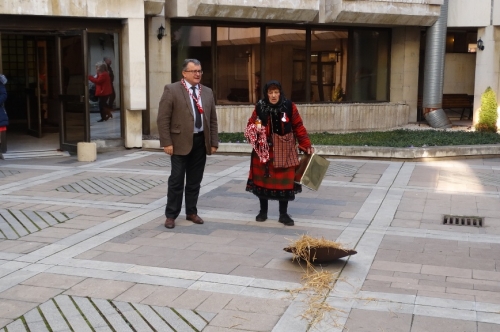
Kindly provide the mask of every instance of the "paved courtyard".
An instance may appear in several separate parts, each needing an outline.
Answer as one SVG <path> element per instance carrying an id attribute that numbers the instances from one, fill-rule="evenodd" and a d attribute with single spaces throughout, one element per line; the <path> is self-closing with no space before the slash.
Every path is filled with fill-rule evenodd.
<path id="1" fill-rule="evenodd" d="M 249 156 L 215 155 L 208 158 L 198 208 L 205 225 L 194 225 L 180 215 L 173 230 L 163 227 L 170 159 L 161 152 L 130 150 L 101 153 L 95 163 L 78 162 L 76 156 L 0 161 L 0 331 L 205 331 L 273 331 L 278 332 L 327 331 L 492 332 L 500 329 L 500 158 L 412 162 L 330 158 L 330 167 L 319 191 L 304 190 L 288 208 L 296 222 L 293 228 L 278 223 L 278 203 L 270 202 L 269 220 L 263 223 L 254 222 L 259 208 L 258 200 L 244 190 L 249 166 Z M 313 327 L 302 316 L 308 308 L 308 294 L 293 292 L 302 287 L 304 271 L 283 248 L 303 234 L 334 240 L 356 250 L 358 254 L 321 266 L 338 277 L 324 301 L 333 307 Z"/>

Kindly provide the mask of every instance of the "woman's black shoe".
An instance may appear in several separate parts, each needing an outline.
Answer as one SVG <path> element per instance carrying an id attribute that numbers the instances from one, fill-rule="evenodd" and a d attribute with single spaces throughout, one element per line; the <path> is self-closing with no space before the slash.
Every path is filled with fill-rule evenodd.
<path id="1" fill-rule="evenodd" d="M 280 214 L 279 220 L 277 220 L 281 223 L 282 223 L 287 226 L 292 226 L 294 225 L 294 221 L 289 215 L 285 213 L 286 214 Z"/>
<path id="2" fill-rule="evenodd" d="M 102 122 L 106 120 L 103 119 L 101 119 L 96 122 Z"/>
<path id="3" fill-rule="evenodd" d="M 261 222 L 263 222 L 267 220 L 267 212 L 264 212 L 260 211 L 258 215 L 256 217 L 256 221 Z"/>

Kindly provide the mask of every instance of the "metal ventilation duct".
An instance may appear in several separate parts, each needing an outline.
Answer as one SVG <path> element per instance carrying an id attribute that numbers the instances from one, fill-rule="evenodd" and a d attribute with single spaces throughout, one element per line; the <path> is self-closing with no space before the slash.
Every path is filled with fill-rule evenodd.
<path id="1" fill-rule="evenodd" d="M 441 13 L 436 23 L 427 30 L 426 42 L 424 74 L 424 81 L 422 105 L 424 116 L 428 123 L 435 128 L 451 128 L 452 124 L 442 108 L 443 83 L 444 79 L 444 67 L 446 40 L 448 8 L 448 0 L 445 0 L 441 8 Z"/>

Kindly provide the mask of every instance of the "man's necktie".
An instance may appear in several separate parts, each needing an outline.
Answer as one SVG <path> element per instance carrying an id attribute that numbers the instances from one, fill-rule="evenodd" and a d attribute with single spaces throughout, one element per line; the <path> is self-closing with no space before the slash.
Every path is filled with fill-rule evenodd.
<path id="1" fill-rule="evenodd" d="M 195 127 L 197 128 L 201 128 L 202 124 L 201 117 L 201 115 L 198 108 L 197 103 L 196 90 L 196 86 L 192 86 L 191 88 L 193 91 L 193 103 L 196 115 L 195 122 Z"/>

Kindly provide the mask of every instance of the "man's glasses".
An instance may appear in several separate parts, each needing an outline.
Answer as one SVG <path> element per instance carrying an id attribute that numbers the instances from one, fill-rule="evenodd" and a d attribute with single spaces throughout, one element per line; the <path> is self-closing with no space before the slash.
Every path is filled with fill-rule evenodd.
<path id="1" fill-rule="evenodd" d="M 203 72 L 202 70 L 185 70 L 185 72 L 191 73 L 200 74 L 200 75 L 204 73 Z"/>

